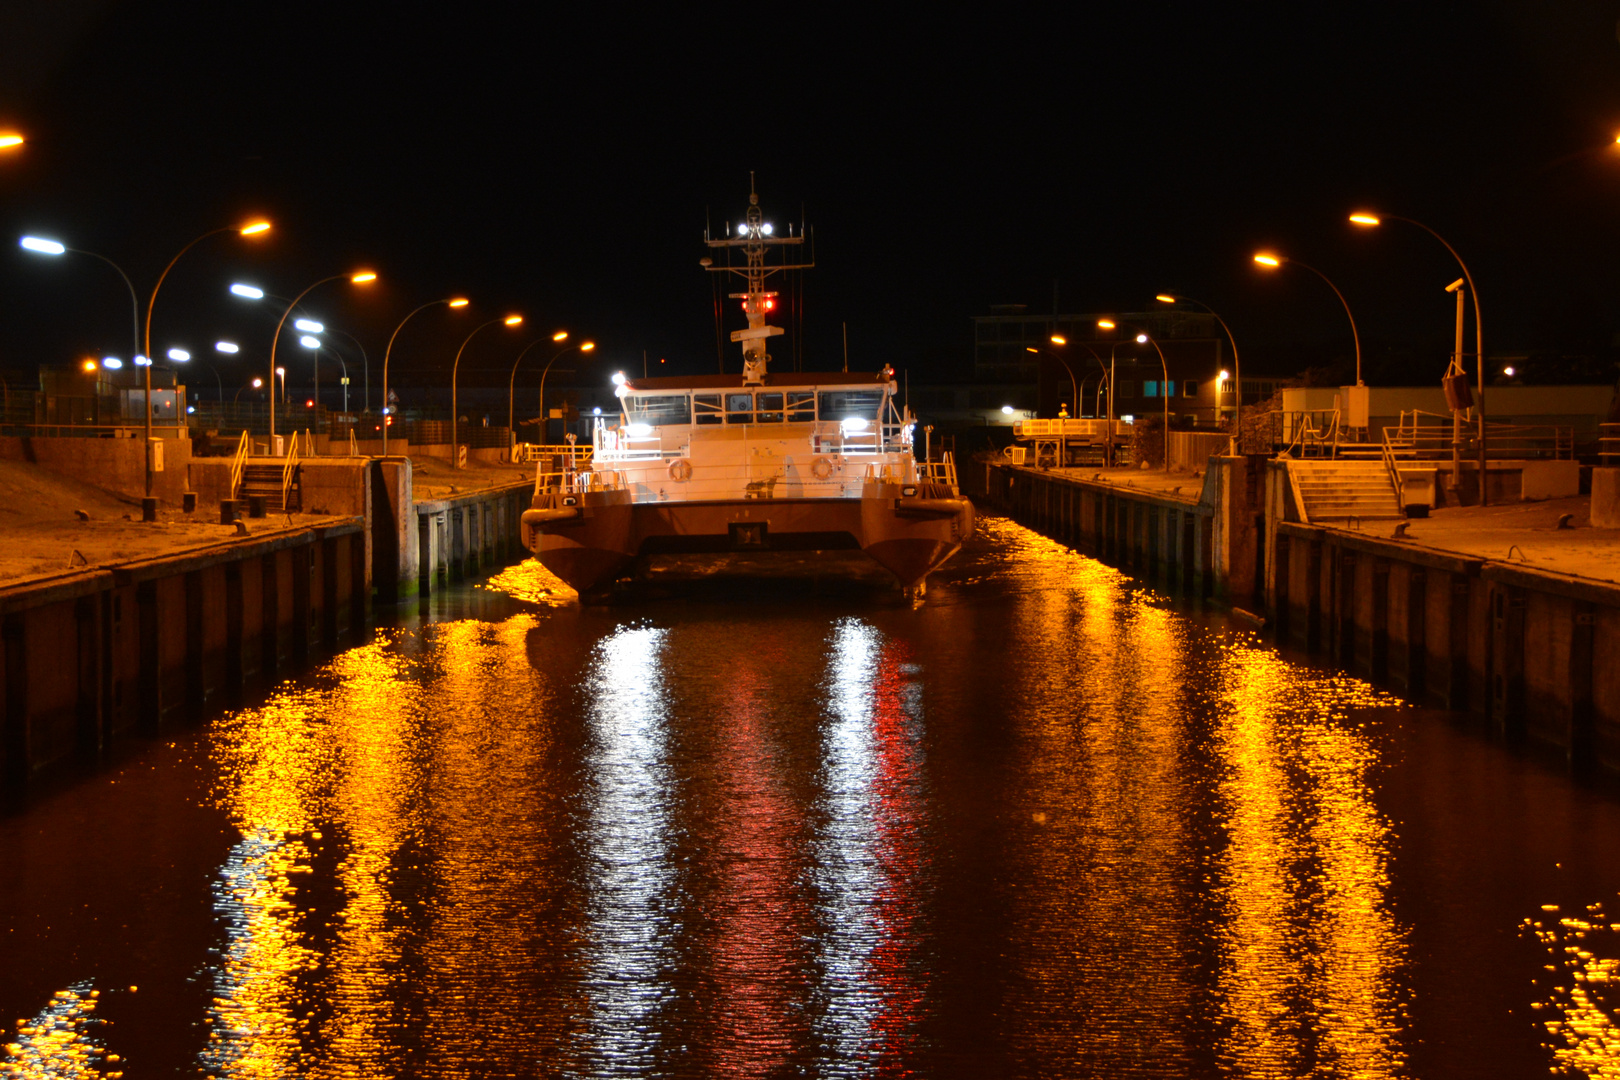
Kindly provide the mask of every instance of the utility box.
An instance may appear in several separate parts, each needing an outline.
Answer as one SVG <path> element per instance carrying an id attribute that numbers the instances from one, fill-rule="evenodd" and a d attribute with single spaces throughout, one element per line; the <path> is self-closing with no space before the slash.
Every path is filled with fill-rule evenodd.
<path id="1" fill-rule="evenodd" d="M 150 471 L 155 473 L 164 471 L 163 439 L 158 438 L 150 438 L 148 442 L 148 464 Z"/>
<path id="2" fill-rule="evenodd" d="M 1367 428 L 1369 423 L 1370 388 L 1364 385 L 1342 387 L 1343 415 L 1342 426 L 1354 429 Z"/>

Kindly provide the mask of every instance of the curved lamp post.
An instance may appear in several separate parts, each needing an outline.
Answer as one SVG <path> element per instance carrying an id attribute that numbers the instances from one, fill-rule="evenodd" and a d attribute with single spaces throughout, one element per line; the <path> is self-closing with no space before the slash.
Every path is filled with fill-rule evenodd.
<path id="1" fill-rule="evenodd" d="M 509 379 L 508 442 L 509 462 L 514 453 L 516 444 L 514 399 L 515 389 L 515 374 L 519 364 L 527 353 L 547 339 L 542 338 L 530 343 L 521 350 L 514 362 Z M 552 335 L 550 340 L 556 344 L 568 339 L 568 332 L 560 330 Z"/>
<path id="2" fill-rule="evenodd" d="M 378 278 L 373 271 L 358 271 L 349 273 L 333 275 L 317 280 L 301 292 L 289 303 L 278 321 L 272 340 L 269 362 L 270 384 L 274 386 L 277 372 L 276 355 L 280 337 L 287 320 L 302 299 L 319 286 L 337 280 L 347 279 L 353 284 L 369 284 Z M 234 283 L 230 290 L 236 295 L 255 300 L 264 298 L 266 293 L 254 287 Z M 269 434 L 273 444 L 276 432 L 274 395 L 272 395 L 269 426 Z"/>
<path id="3" fill-rule="evenodd" d="M 1485 357 L 1482 341 L 1482 327 L 1479 296 L 1469 270 L 1454 247 L 1432 228 L 1416 220 L 1395 215 L 1381 215 L 1368 212 L 1357 212 L 1349 215 L 1348 221 L 1362 227 L 1377 227 L 1384 219 L 1403 222 L 1417 227 L 1428 233 L 1442 244 L 1457 262 L 1472 294 L 1475 328 L 1475 342 L 1477 377 L 1477 402 L 1480 505 L 1488 505 L 1486 477 L 1486 418 L 1484 396 L 1484 375 Z"/>
<path id="4" fill-rule="evenodd" d="M 1057 360 L 1063 366 L 1070 376 L 1071 380 L 1071 399 L 1075 404 L 1077 414 L 1081 408 L 1078 398 L 1078 386 L 1073 368 L 1062 357 L 1033 347 L 1026 347 L 1026 351 L 1042 356 Z M 1064 344 L 1060 336 L 1054 335 L 1053 344 Z"/>
<path id="5" fill-rule="evenodd" d="M 34 253 L 56 257 L 68 252 L 85 255 L 100 260 L 113 268 L 124 282 L 130 295 L 132 307 L 132 356 L 142 355 L 141 346 L 138 299 L 133 285 L 127 274 L 111 259 L 97 253 L 67 246 L 58 241 L 34 236 L 25 236 L 20 239 L 19 246 Z"/>
<path id="6" fill-rule="evenodd" d="M 396 327 L 390 337 L 385 352 L 383 374 L 382 401 L 382 452 L 385 457 L 388 451 L 388 370 L 392 347 L 399 333 L 416 314 L 441 304 L 454 308 L 461 308 L 467 306 L 469 302 L 466 298 L 455 297 L 441 299 L 429 302 L 414 309 L 405 316 Z"/>
<path id="7" fill-rule="evenodd" d="M 1168 455 L 1170 429 L 1169 420 L 1169 403 L 1167 361 L 1157 342 L 1144 328 L 1133 324 L 1125 323 L 1126 326 L 1132 326 L 1136 329 L 1135 340 L 1137 344 L 1152 344 L 1160 359 L 1163 373 L 1159 391 L 1163 406 L 1164 445 L 1165 467 L 1168 472 Z M 1120 324 L 1108 319 L 1099 319 L 1097 325 L 1099 329 L 1110 330 L 1115 329 Z M 1113 407 L 1111 402 L 1110 412 L 1112 415 Z"/>
<path id="8" fill-rule="evenodd" d="M 1205 313 L 1213 317 L 1225 332 L 1232 347 L 1234 363 L 1234 419 L 1230 452 L 1234 454 L 1239 453 L 1241 436 L 1241 368 L 1239 355 L 1235 340 L 1229 327 L 1217 312 L 1208 305 L 1202 302 L 1184 295 L 1164 293 L 1156 295 L 1155 299 L 1166 304 L 1186 303 L 1195 305 Z M 1219 395 L 1220 389 L 1217 381 L 1215 399 L 1218 424 L 1220 408 Z"/>
<path id="9" fill-rule="evenodd" d="M 524 318 L 520 315 L 514 314 L 502 318 L 494 319 L 476 326 L 465 338 L 456 352 L 452 370 L 452 467 L 460 469 L 459 440 L 459 418 L 457 372 L 462 354 L 467 346 L 480 330 L 498 324 L 503 324 L 508 327 L 514 327 L 522 324 Z"/>
<path id="10" fill-rule="evenodd" d="M 1313 273 L 1329 286 L 1340 300 L 1351 326 L 1355 350 L 1356 366 L 1356 386 L 1363 385 L 1361 370 L 1361 351 L 1358 332 L 1349 306 L 1342 293 L 1327 276 L 1315 268 L 1291 258 L 1285 257 L 1269 252 L 1261 252 L 1252 257 L 1256 264 L 1273 269 L 1278 268 L 1284 264 L 1294 265 Z"/>
<path id="11" fill-rule="evenodd" d="M 551 366 L 562 356 L 576 349 L 583 354 L 594 350 L 596 344 L 591 341 L 583 341 L 576 345 L 563 348 L 553 355 L 543 370 L 539 391 L 539 434 L 542 445 L 547 430 L 548 422 L 544 407 L 544 396 L 545 380 Z"/>
<path id="12" fill-rule="evenodd" d="M 1094 408 L 1094 414 L 1100 412 L 1101 393 L 1104 381 L 1109 386 L 1109 424 L 1105 429 L 1104 457 L 1105 465 L 1111 465 L 1113 448 L 1112 413 L 1113 402 L 1112 395 L 1113 378 L 1111 353 L 1110 364 L 1104 364 L 1100 355 L 1088 345 L 1082 342 L 1076 342 L 1077 346 L 1086 350 L 1098 362 L 1101 373 L 1098 389 L 1098 401 Z M 1054 346 L 1066 347 L 1070 344 L 1065 336 L 1053 334 L 1049 339 Z M 1074 374 L 1070 368 L 1071 380 Z M 1077 412 L 1081 411 L 1077 402 Z"/>

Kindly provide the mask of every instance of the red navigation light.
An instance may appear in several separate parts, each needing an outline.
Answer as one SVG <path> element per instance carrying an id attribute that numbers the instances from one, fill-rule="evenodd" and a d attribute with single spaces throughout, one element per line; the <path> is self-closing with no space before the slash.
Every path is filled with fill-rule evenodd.
<path id="1" fill-rule="evenodd" d="M 765 304 L 766 310 L 774 310 L 774 299 L 766 299 Z"/>
<path id="2" fill-rule="evenodd" d="M 308 408 L 314 406 L 314 401 L 311 399 L 306 399 L 306 407 Z"/>

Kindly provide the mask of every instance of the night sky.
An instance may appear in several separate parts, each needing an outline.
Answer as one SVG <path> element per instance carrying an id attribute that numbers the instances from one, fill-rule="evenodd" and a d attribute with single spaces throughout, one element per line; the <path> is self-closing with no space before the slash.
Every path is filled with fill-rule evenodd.
<path id="1" fill-rule="evenodd" d="M 847 323 L 853 368 L 893 363 L 918 381 L 962 371 L 971 358 L 972 316 L 1004 302 L 1084 312 L 1143 309 L 1164 289 L 1199 297 L 1226 315 L 1251 370 L 1284 373 L 1349 357 L 1349 332 L 1336 298 L 1310 274 L 1257 272 L 1249 256 L 1268 246 L 1317 267 L 1340 284 L 1360 322 L 1371 382 L 1434 382 L 1449 348 L 1455 263 L 1427 234 L 1397 224 L 1366 234 L 1344 220 L 1364 206 L 1424 220 L 1458 247 L 1481 287 L 1488 352 L 1589 354 L 1610 373 L 1620 307 L 1620 54 L 1614 5 L 1568 2 L 1264 5 L 989 6 L 971 18 L 885 8 L 570 5 L 196 5 L 65 1 L 12 9 L 0 51 L 0 124 L 26 132 L 31 144 L 0 161 L 0 367 L 11 373 L 129 348 L 129 295 L 109 268 L 85 258 L 44 259 L 17 250 L 14 237 L 36 232 L 113 258 L 146 294 L 166 260 L 197 234 L 262 213 L 277 229 L 259 244 L 224 235 L 203 242 L 177 265 L 156 306 L 154 351 L 181 343 L 200 356 L 218 336 L 244 342 L 242 358 L 219 365 L 227 393 L 261 363 L 274 322 L 224 292 L 234 277 L 289 296 L 320 277 L 366 265 L 383 276 L 369 292 L 325 286 L 308 309 L 380 355 L 390 329 L 411 306 L 460 292 L 474 299 L 469 312 L 423 314 L 401 338 L 394 360 L 402 375 L 443 370 L 468 328 L 515 309 L 530 319 L 523 335 L 491 327 L 467 353 L 471 379 L 501 383 L 520 344 L 560 326 L 600 341 L 607 366 L 638 366 L 644 349 L 670 373 L 716 368 L 710 281 L 698 266 L 706 214 L 717 230 L 742 214 L 753 169 L 769 220 L 810 222 L 819 266 L 804 278 L 807 367 L 838 367 L 841 323 Z"/>

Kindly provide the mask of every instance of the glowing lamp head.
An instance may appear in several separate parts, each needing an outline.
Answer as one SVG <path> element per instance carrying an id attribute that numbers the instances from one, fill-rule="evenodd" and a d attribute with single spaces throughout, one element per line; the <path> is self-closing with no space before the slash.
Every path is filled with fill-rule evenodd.
<path id="1" fill-rule="evenodd" d="M 567 331 L 558 331 L 552 335 L 551 339 L 555 342 L 561 342 L 566 340 L 569 336 Z"/>
<path id="2" fill-rule="evenodd" d="M 151 361 L 149 357 L 142 355 L 135 355 L 132 361 L 136 366 L 151 366 Z"/>
<path id="3" fill-rule="evenodd" d="M 299 341 L 300 345 L 307 349 L 313 350 L 317 350 L 321 347 L 321 343 L 319 339 L 311 335 L 306 334 L 300 337 Z"/>
<path id="4" fill-rule="evenodd" d="M 594 341 L 593 343 L 588 341 L 581 344 L 580 348 L 581 352 L 587 352 L 592 351 L 595 347 Z"/>
<path id="5" fill-rule="evenodd" d="M 101 363 L 102 367 L 108 370 L 117 370 L 122 368 L 123 364 L 120 358 L 109 356 L 102 359 Z"/>
<path id="6" fill-rule="evenodd" d="M 81 366 L 83 371 L 88 373 L 96 371 L 100 365 L 93 359 L 85 359 Z"/>
<path id="7" fill-rule="evenodd" d="M 623 372 L 614 372 L 611 378 L 614 385 L 623 387 L 626 384 L 627 380 Z"/>
<path id="8" fill-rule="evenodd" d="M 1268 253 L 1261 252 L 1253 256 L 1253 261 L 1257 264 L 1270 268 L 1278 268 L 1281 264 L 1281 260 L 1278 256 Z"/>
<path id="9" fill-rule="evenodd" d="M 18 133 L 6 131 L 8 132 L 0 132 L 0 149 L 11 149 L 22 145 L 25 141 L 24 137 Z"/>
<path id="10" fill-rule="evenodd" d="M 1227 370 L 1223 369 L 1219 372 L 1219 380 L 1226 381 L 1230 379 L 1230 374 Z"/>
<path id="11" fill-rule="evenodd" d="M 285 375 L 285 368 L 281 366 L 277 366 L 275 369 L 275 373 L 277 376 L 284 377 Z"/>
<path id="12" fill-rule="evenodd" d="M 253 300 L 262 299 L 265 294 L 263 290 L 247 284 L 235 283 L 230 286 L 230 292 L 237 296 Z"/>
<path id="13" fill-rule="evenodd" d="M 167 357 L 171 360 L 177 362 L 186 362 L 191 359 L 191 355 L 187 350 L 180 348 L 172 348 L 167 351 Z"/>
<path id="14" fill-rule="evenodd" d="M 269 231 L 272 227 L 269 221 L 261 220 L 250 223 L 240 229 L 240 235 L 247 236 L 251 236 L 260 235 Z"/>
<path id="15" fill-rule="evenodd" d="M 307 319 L 297 319 L 294 324 L 295 329 L 310 334 L 318 334 L 324 332 L 324 325 L 318 321 Z"/>
<path id="16" fill-rule="evenodd" d="M 1503 370 L 1503 374 L 1508 377 L 1513 377 L 1515 374 L 1515 368 L 1512 366 L 1506 366 Z"/>
<path id="17" fill-rule="evenodd" d="M 1052 344 L 1060 346 L 1068 344 L 1065 336 L 1053 334 L 1049 339 Z"/>
<path id="18" fill-rule="evenodd" d="M 216 342 L 214 347 L 217 352 L 224 354 L 235 354 L 240 351 L 239 346 L 233 342 L 221 340 Z"/>
<path id="19" fill-rule="evenodd" d="M 760 230 L 763 234 L 768 236 L 773 233 L 773 226 L 769 223 L 765 223 L 761 225 Z"/>
<path id="20" fill-rule="evenodd" d="M 251 381 L 251 386 L 256 389 L 262 388 L 264 379 L 256 377 Z"/>
<path id="21" fill-rule="evenodd" d="M 509 327 L 517 326 L 522 324 L 523 320 L 523 316 L 514 314 L 507 317 L 503 320 L 504 324 Z"/>
<path id="22" fill-rule="evenodd" d="M 1139 344 L 1144 344 L 1148 342 L 1149 338 L 1147 334 L 1143 333 L 1138 333 L 1135 338 L 1135 341 Z"/>
<path id="23" fill-rule="evenodd" d="M 1380 218 L 1376 215 L 1370 213 L 1360 212 L 1349 214 L 1349 221 L 1360 226 L 1369 227 L 1377 226 L 1381 224 Z"/>
<path id="24" fill-rule="evenodd" d="M 1001 410 L 1002 414 L 1010 416 L 1015 411 L 1011 405 L 1002 405 Z"/>
<path id="25" fill-rule="evenodd" d="M 350 276 L 351 283 L 356 284 L 365 284 L 373 282 L 377 279 L 377 273 L 369 271 L 359 271 Z"/>
<path id="26" fill-rule="evenodd" d="M 1169 304 L 1174 304 L 1178 302 L 1175 296 L 1168 294 L 1157 294 L 1155 298 L 1158 302 Z"/>
<path id="27" fill-rule="evenodd" d="M 465 307 L 470 303 L 466 298 L 455 298 L 448 301 L 448 306 L 452 308 L 461 308 Z"/>
<path id="28" fill-rule="evenodd" d="M 1032 353 L 1037 353 L 1040 351 L 1033 347 L 1026 346 L 1026 351 Z"/>
<path id="29" fill-rule="evenodd" d="M 1116 322 L 1106 319 L 1099 319 L 1096 324 L 1099 329 L 1106 330 L 1112 330 L 1116 328 Z"/>
<path id="30" fill-rule="evenodd" d="M 67 249 L 62 243 L 56 241 L 38 237 L 26 236 L 19 241 L 21 247 L 37 253 L 56 256 L 64 254 Z"/>

